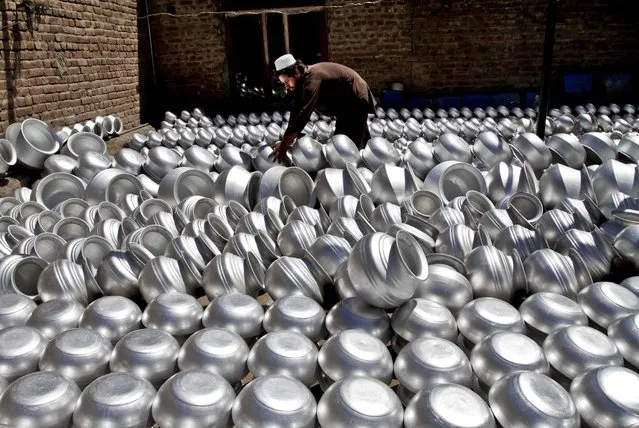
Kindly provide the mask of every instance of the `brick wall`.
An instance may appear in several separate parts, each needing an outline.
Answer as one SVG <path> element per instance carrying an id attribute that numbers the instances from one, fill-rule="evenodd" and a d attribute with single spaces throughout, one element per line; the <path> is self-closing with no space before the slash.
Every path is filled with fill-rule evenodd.
<path id="1" fill-rule="evenodd" d="M 546 0 L 393 0 L 385 0 L 379 4 L 353 8 L 340 8 L 329 11 L 329 37 L 330 59 L 354 67 L 375 89 L 380 89 L 395 81 L 403 82 L 408 90 L 429 91 L 459 89 L 470 90 L 514 88 L 526 89 L 539 86 L 544 36 Z M 567 0 L 558 2 L 555 56 L 555 66 L 564 68 L 601 67 L 636 68 L 636 60 L 639 55 L 639 28 L 636 21 L 636 14 L 628 10 L 630 3 L 619 0 Z M 342 5 L 353 0 L 330 0 L 331 5 Z"/>
<path id="2" fill-rule="evenodd" d="M 126 129 L 139 124 L 138 71 L 137 9 L 135 0 L 31 0 L 49 6 L 40 22 L 30 31 L 27 24 L 28 20 L 22 0 L 0 0 L 0 134 L 11 123 L 29 117 L 35 117 L 46 121 L 56 128 L 88 120 L 98 115 L 115 114 L 121 116 Z"/>
<path id="3" fill-rule="evenodd" d="M 156 82 L 155 88 L 150 82 L 151 76 L 149 68 L 145 70 L 145 87 L 150 91 L 148 115 L 157 120 L 163 108 L 191 108 L 204 106 L 227 95 L 228 82 L 226 62 L 223 19 L 216 15 L 209 15 L 174 17 L 165 14 L 169 12 L 178 15 L 191 15 L 206 11 L 215 11 L 218 7 L 218 0 L 148 0 L 149 15 L 162 14 L 150 17 L 151 34 L 153 42 Z M 148 43 L 143 43 L 140 52 L 141 61 L 148 61 L 149 54 Z M 147 38 L 148 30 L 144 19 L 144 34 L 140 31 L 141 38 Z"/>

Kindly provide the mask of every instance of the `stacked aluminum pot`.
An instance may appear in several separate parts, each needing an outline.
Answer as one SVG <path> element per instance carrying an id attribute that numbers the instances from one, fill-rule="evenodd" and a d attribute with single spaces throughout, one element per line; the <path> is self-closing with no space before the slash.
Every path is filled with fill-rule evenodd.
<path id="1" fill-rule="evenodd" d="M 314 115 L 284 163 L 271 156 L 287 125 L 289 112 L 207 117 L 200 109 L 165 114 L 160 130 L 133 134 L 129 145 L 110 158 L 99 132 L 82 130 L 66 140 L 44 123 L 31 118 L 8 130 L 0 159 L 42 169 L 42 179 L 0 200 L 0 426 L 77 427 L 123 426 L 132 427 L 338 427 L 350 425 L 382 427 L 631 426 L 639 424 L 639 197 L 639 122 L 633 105 L 551 109 L 544 141 L 534 134 L 536 112 L 517 108 L 378 110 L 368 119 L 372 138 L 362 151 L 345 135 L 335 135 L 332 118 Z M 102 117 L 93 123 L 108 126 L 115 121 Z"/>

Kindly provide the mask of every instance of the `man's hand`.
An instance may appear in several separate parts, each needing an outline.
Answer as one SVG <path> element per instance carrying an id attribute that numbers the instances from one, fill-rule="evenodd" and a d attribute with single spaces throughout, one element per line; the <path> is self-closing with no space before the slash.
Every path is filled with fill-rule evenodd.
<path id="1" fill-rule="evenodd" d="M 274 146 L 274 148 L 273 152 L 276 158 L 281 161 L 285 160 L 288 148 L 288 145 L 283 141 Z"/>

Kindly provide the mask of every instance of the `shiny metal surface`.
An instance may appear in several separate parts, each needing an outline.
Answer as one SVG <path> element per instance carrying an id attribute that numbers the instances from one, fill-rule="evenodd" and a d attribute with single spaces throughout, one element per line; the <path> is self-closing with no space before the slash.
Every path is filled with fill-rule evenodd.
<path id="1" fill-rule="evenodd" d="M 604 330 L 608 328 L 611 323 L 625 315 L 639 313 L 639 297 L 625 288 L 617 284 L 609 282 L 600 282 L 591 285 L 583 289 L 578 296 L 578 301 L 584 311 L 595 324 Z"/>
<path id="2" fill-rule="evenodd" d="M 398 428 L 402 426 L 403 414 L 403 408 L 398 398 L 386 384 L 374 378 L 357 376 L 351 376 L 337 382 L 325 391 L 317 406 L 317 413 L 318 421 L 321 427 L 372 426 L 390 428 Z"/>
<path id="3" fill-rule="evenodd" d="M 192 428 L 204 426 L 214 428 L 225 428 L 231 425 L 231 410 L 236 394 L 226 380 L 219 375 L 202 370 L 193 369 L 176 374 L 166 381 L 159 389 L 152 406 L 152 415 L 156 423 L 164 428 L 178 427 L 183 428 Z"/>
<path id="4" fill-rule="evenodd" d="M 264 376 L 272 374 L 281 374 L 298 380 L 310 388 L 318 379 L 318 368 L 317 364 L 318 350 L 315 344 L 300 332 L 285 330 L 278 330 L 265 335 L 257 341 L 250 351 L 247 362 L 250 372 L 256 377 Z"/>
<path id="5" fill-rule="evenodd" d="M 142 315 L 142 324 L 147 328 L 152 328 L 165 331 L 174 336 L 186 336 L 196 332 L 201 328 L 201 319 L 204 310 L 200 304 L 194 297 L 184 293 L 170 292 L 161 294 L 156 297 L 147 305 Z"/>
<path id="6" fill-rule="evenodd" d="M 174 374 L 177 369 L 177 360 L 180 346 L 176 339 L 166 332 L 154 329 L 141 329 L 129 333 L 120 340 L 115 346 L 109 364 L 110 372 L 124 372 L 136 374 L 146 379 L 157 387 Z"/>
<path id="7" fill-rule="evenodd" d="M 635 393 L 639 387 L 639 375 L 626 368 L 613 366 L 608 366 L 590 370 L 575 379 L 571 385 L 570 392 L 584 423 L 605 428 L 636 425 L 639 421 L 639 404 L 635 397 Z"/>
<path id="8" fill-rule="evenodd" d="M 263 321 L 263 326 L 267 333 L 282 330 L 296 331 L 303 334 L 314 342 L 317 342 L 325 336 L 326 332 L 324 325 L 324 320 L 326 315 L 322 307 L 314 300 L 306 296 L 292 295 L 287 295 L 277 300 L 266 310 Z"/>
<path id="9" fill-rule="evenodd" d="M 25 325 L 38 305 L 32 299 L 21 294 L 4 294 L 0 296 L 0 329 L 15 326 L 21 326 Z"/>
<path id="10" fill-rule="evenodd" d="M 424 389 L 415 395 L 406 408 L 404 416 L 404 424 L 406 428 L 415 428 L 425 426 L 429 426 L 441 428 L 492 428 L 496 427 L 495 419 L 491 410 L 484 400 L 471 390 L 465 386 L 453 384 L 436 385 L 432 390 Z"/>
<path id="11" fill-rule="evenodd" d="M 316 415 L 317 405 L 315 399 L 307 387 L 300 382 L 292 378 L 278 374 L 259 377 L 248 384 L 238 395 L 233 405 L 232 416 L 235 426 L 248 427 L 257 427 L 275 425 L 293 426 L 301 428 L 313 428 L 316 424 Z"/>
<path id="12" fill-rule="evenodd" d="M 485 337 L 493 333 L 501 331 L 509 331 L 523 334 L 525 331 L 525 325 L 522 318 L 517 310 L 508 303 L 498 299 L 488 297 L 473 300 L 463 307 L 457 318 L 457 326 L 462 336 L 472 344 L 477 344 Z"/>
<path id="13" fill-rule="evenodd" d="M 564 388 L 575 378 L 589 369 L 609 365 L 623 365 L 623 358 L 615 344 L 604 334 L 590 327 L 577 325 L 560 328 L 549 335 L 543 343 L 544 352 L 553 370 L 553 376 Z"/>
<path id="14" fill-rule="evenodd" d="M 518 372 L 505 377 L 496 382 L 490 391 L 489 402 L 492 410 L 498 422 L 503 426 L 547 426 L 571 428 L 577 428 L 581 426 L 579 413 L 569 393 L 556 382 L 549 377 L 535 372 Z"/>
<path id="15" fill-rule="evenodd" d="M 406 406 L 415 394 L 424 389 L 429 390 L 440 384 L 457 384 L 470 387 L 472 382 L 472 369 L 468 358 L 460 348 L 450 341 L 434 337 L 421 337 L 412 341 L 400 351 L 394 362 L 394 374 L 400 384 L 397 394 Z"/>
<path id="16" fill-rule="evenodd" d="M 106 296 L 98 299 L 87 306 L 79 320 L 79 327 L 82 328 L 94 329 L 114 345 L 123 337 L 130 332 L 141 328 L 141 323 L 142 311 L 134 302 L 124 297 L 118 296 Z"/>
<path id="17" fill-rule="evenodd" d="M 526 325 L 528 336 L 534 339 L 538 344 L 542 344 L 547 335 L 562 327 L 573 325 L 588 325 L 588 319 L 586 314 L 577 302 L 559 294 L 548 292 L 539 292 L 531 295 L 520 305 L 519 310 L 520 314 Z"/>
<path id="18" fill-rule="evenodd" d="M 49 342 L 40 359 L 39 366 L 40 371 L 52 371 L 63 375 L 74 382 L 82 389 L 94 380 L 101 376 L 106 374 L 113 347 L 109 341 L 94 330 L 76 328 L 68 330 L 59 334 Z"/>
<path id="19" fill-rule="evenodd" d="M 238 293 L 230 293 L 222 295 L 211 302 L 206 308 L 202 317 L 202 323 L 206 328 L 213 327 L 228 329 L 235 332 L 245 339 L 250 339 L 260 335 L 262 328 L 262 320 L 264 316 L 264 310 L 257 300 L 247 295 Z"/>
<path id="20" fill-rule="evenodd" d="M 0 398 L 0 424 L 5 424 L 12 427 L 23 427 L 62 428 L 70 425 L 76 402 L 80 395 L 80 391 L 77 385 L 63 375 L 53 372 L 40 372 L 27 375 L 12 383 L 4 392 Z"/>
<path id="21" fill-rule="evenodd" d="M 11 382 L 25 375 L 38 370 L 38 362 L 47 345 L 48 339 L 39 331 L 34 328 L 25 326 L 14 326 L 0 330 L 0 376 Z"/>
<path id="22" fill-rule="evenodd" d="M 383 309 L 378 308 L 371 306 L 359 297 L 351 297 L 342 300 L 332 307 L 326 316 L 326 328 L 331 336 L 335 335 L 345 330 L 358 329 L 366 332 L 386 343 L 390 340 L 392 333 L 389 317 Z"/>
<path id="23" fill-rule="evenodd" d="M 83 313 L 84 307 L 77 300 L 61 298 L 41 303 L 31 313 L 26 321 L 26 325 L 37 329 L 46 337 L 50 340 L 62 332 L 76 328 Z"/>
<path id="24" fill-rule="evenodd" d="M 424 336 L 431 337 L 436 337 L 452 341 L 456 340 L 457 334 L 457 324 L 454 316 L 446 307 L 435 301 L 419 298 L 413 298 L 396 309 L 393 313 L 391 319 L 391 326 L 396 335 L 393 339 L 393 345 L 396 351 L 399 351 L 403 345 Z"/>
<path id="25" fill-rule="evenodd" d="M 149 381 L 132 373 L 110 373 L 95 380 L 83 391 L 77 402 L 77 406 L 73 414 L 73 426 L 80 428 L 104 428 L 125 426 L 129 428 L 145 428 L 151 425 L 152 421 L 151 414 L 151 408 L 156 391 Z"/>

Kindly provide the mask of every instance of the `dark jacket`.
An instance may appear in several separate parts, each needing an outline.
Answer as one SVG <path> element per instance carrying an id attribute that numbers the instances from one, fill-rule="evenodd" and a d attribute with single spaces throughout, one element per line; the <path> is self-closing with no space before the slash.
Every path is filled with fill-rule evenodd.
<path id="1" fill-rule="evenodd" d="M 328 62 L 323 62 L 309 66 L 306 72 L 298 82 L 295 93 L 296 103 L 291 115 L 287 132 L 301 132 L 304 128 L 314 110 L 327 116 L 334 116 L 338 117 L 347 115 L 354 111 L 364 109 L 369 113 L 373 113 L 376 105 L 374 97 L 365 81 L 353 70 L 340 64 Z"/>

